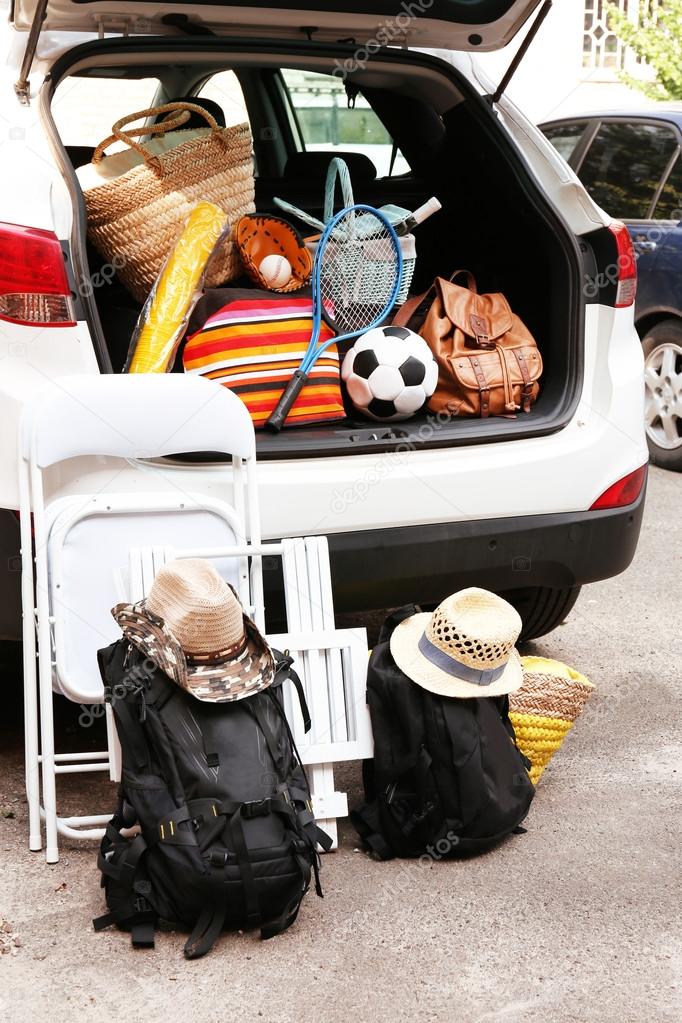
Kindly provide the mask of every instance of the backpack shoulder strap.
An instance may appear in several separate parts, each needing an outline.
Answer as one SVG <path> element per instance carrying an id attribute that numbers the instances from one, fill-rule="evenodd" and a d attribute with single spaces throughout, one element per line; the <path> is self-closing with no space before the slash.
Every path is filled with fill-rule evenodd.
<path id="1" fill-rule="evenodd" d="M 141 833 L 132 838 L 125 838 L 121 832 L 126 825 L 123 794 L 121 792 L 118 808 L 106 828 L 98 856 L 97 864 L 102 876 L 102 885 L 114 884 L 118 890 L 117 905 L 107 913 L 94 919 L 93 926 L 96 931 L 100 931 L 114 924 L 124 925 L 130 931 L 132 947 L 153 948 L 156 914 L 148 898 L 151 893 L 151 883 L 137 870 L 148 847 Z"/>
<path id="2" fill-rule="evenodd" d="M 184 954 L 187 959 L 197 959 L 211 951 L 223 928 L 225 913 L 225 907 L 224 903 L 219 902 L 203 909 L 184 947 Z"/>
<path id="3" fill-rule="evenodd" d="M 301 679 L 292 666 L 294 662 L 288 652 L 282 653 L 277 650 L 273 650 L 276 659 L 275 676 L 271 688 L 280 686 L 287 680 L 291 681 L 297 693 L 303 721 L 305 734 L 311 729 L 311 717 Z"/>
<path id="4" fill-rule="evenodd" d="M 407 299 L 400 307 L 398 311 L 393 318 L 392 323 L 393 326 L 402 326 L 406 327 L 412 324 L 415 330 L 422 325 L 431 304 L 436 294 L 435 285 L 432 285 L 427 291 Z"/>
<path id="5" fill-rule="evenodd" d="M 149 752 L 139 713 L 130 705 L 133 701 L 133 690 L 127 686 L 126 676 L 128 656 L 131 649 L 129 644 L 124 640 L 119 641 L 97 652 L 98 665 L 105 691 L 105 698 L 112 706 L 119 738 L 126 760 L 131 759 L 130 766 L 136 771 L 148 771 L 150 762 Z"/>
<path id="6" fill-rule="evenodd" d="M 445 759 L 440 758 L 434 766 L 438 787 L 447 790 L 452 786 L 454 772 L 456 773 L 461 827 L 466 828 L 477 815 L 486 797 L 482 758 L 478 697 L 467 700 L 455 700 L 435 695 L 431 697 L 435 721 L 441 721 L 445 731 L 443 749 Z"/>

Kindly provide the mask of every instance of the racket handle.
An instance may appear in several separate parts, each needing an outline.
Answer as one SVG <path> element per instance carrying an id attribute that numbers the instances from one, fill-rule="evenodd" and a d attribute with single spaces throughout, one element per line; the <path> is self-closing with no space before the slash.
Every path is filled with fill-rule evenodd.
<path id="1" fill-rule="evenodd" d="M 293 375 L 281 396 L 277 405 L 266 422 L 265 426 L 269 429 L 275 432 L 279 432 L 282 428 L 290 410 L 300 393 L 308 378 L 308 374 L 299 368 Z"/>
<path id="2" fill-rule="evenodd" d="M 394 229 L 400 237 L 411 232 L 417 226 L 422 223 L 429 217 L 440 210 L 442 206 L 440 202 L 436 197 L 432 197 L 403 221 L 400 224 L 394 225 Z"/>

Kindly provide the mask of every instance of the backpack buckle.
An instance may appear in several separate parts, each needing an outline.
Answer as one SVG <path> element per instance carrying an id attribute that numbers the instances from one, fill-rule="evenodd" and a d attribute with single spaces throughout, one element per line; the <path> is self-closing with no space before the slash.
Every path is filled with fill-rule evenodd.
<path id="1" fill-rule="evenodd" d="M 269 815 L 270 811 L 270 801 L 267 797 L 266 799 L 246 802 L 242 803 L 241 810 L 241 816 L 245 819 L 253 819 L 257 817 Z"/>
<path id="2" fill-rule="evenodd" d="M 491 336 L 492 332 L 490 322 L 484 317 L 471 313 L 469 319 L 471 328 L 475 343 L 473 347 L 488 348 L 494 348 L 495 344 Z"/>

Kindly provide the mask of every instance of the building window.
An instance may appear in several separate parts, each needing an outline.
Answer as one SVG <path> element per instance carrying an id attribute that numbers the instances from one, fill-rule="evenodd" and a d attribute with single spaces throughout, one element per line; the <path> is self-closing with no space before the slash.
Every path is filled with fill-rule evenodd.
<path id="1" fill-rule="evenodd" d="M 606 0 L 586 0 L 585 5 L 583 50 L 583 66 L 587 68 L 602 68 L 617 71 L 636 66 L 639 62 L 635 56 L 621 41 L 611 29 L 609 15 L 609 5 Z M 639 26 L 645 13 L 654 12 L 661 0 L 617 0 L 617 4 L 621 12 L 634 24 Z"/>

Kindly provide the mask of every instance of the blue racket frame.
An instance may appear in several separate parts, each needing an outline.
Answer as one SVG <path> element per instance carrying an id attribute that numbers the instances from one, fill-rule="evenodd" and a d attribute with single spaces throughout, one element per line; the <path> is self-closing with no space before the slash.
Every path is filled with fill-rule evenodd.
<path id="1" fill-rule="evenodd" d="M 267 427 L 277 432 L 282 428 L 287 415 L 303 387 L 315 362 L 332 345 L 351 340 L 380 325 L 394 306 L 401 288 L 403 273 L 403 261 L 399 238 L 389 220 L 378 209 L 365 204 L 356 204 L 339 211 L 328 224 L 318 244 L 313 267 L 313 326 L 310 340 L 300 366 L 293 375 L 273 412 L 266 422 Z M 323 315 L 321 276 L 323 256 L 328 242 L 337 225 L 351 213 L 370 213 L 381 222 L 394 246 L 397 259 L 397 272 L 394 287 L 390 296 L 383 307 L 370 323 L 355 331 L 335 336 L 322 344 L 318 345 Z M 325 320 L 334 328 L 333 322 L 325 316 Z"/>

